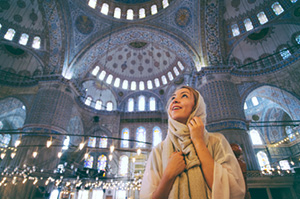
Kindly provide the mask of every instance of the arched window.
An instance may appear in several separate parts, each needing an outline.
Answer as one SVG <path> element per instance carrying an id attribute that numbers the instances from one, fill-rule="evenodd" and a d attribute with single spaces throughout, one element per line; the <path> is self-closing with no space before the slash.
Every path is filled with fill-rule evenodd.
<path id="1" fill-rule="evenodd" d="M 284 10 L 280 4 L 278 3 L 280 2 L 276 2 L 271 5 L 273 6 L 271 6 L 274 12 L 277 16 L 281 14 L 283 11 L 284 13 Z"/>
<path id="2" fill-rule="evenodd" d="M 152 145 L 153 147 L 160 143 L 162 140 L 162 133 L 160 128 L 156 126 L 156 127 L 153 128 L 153 141 Z"/>
<path id="3" fill-rule="evenodd" d="M 101 9 L 101 13 L 107 15 L 109 10 L 109 5 L 107 3 L 103 3 Z"/>
<path id="4" fill-rule="evenodd" d="M 140 20 L 141 18 L 145 18 L 146 17 L 145 10 L 144 8 L 140 8 L 139 11 L 139 16 Z"/>
<path id="5" fill-rule="evenodd" d="M 300 34 L 296 36 L 295 39 L 298 44 L 300 44 Z"/>
<path id="6" fill-rule="evenodd" d="M 261 169 L 262 170 L 266 169 L 270 169 L 271 168 L 270 165 L 268 158 L 265 152 L 261 151 L 260 150 L 257 154 L 258 161 Z"/>
<path id="7" fill-rule="evenodd" d="M 89 197 L 89 190 L 79 190 L 78 193 L 78 199 L 88 199 Z M 55 199 L 57 199 L 56 197 Z"/>
<path id="8" fill-rule="evenodd" d="M 252 103 L 255 107 L 256 106 L 259 104 L 257 97 L 256 98 L 255 96 L 251 98 Z"/>
<path id="9" fill-rule="evenodd" d="M 127 17 L 126 15 L 127 20 L 133 20 L 134 16 L 134 14 L 132 9 L 128 9 L 127 12 Z"/>
<path id="10" fill-rule="evenodd" d="M 113 103 L 111 102 L 107 102 L 106 107 L 107 112 L 108 111 L 112 111 L 113 109 Z"/>
<path id="11" fill-rule="evenodd" d="M 155 4 L 151 6 L 151 14 L 154 15 L 158 12 L 157 8 L 157 4 L 156 6 Z"/>
<path id="12" fill-rule="evenodd" d="M 88 96 L 85 101 L 85 104 L 88 106 L 90 106 L 92 101 L 92 97 Z"/>
<path id="13" fill-rule="evenodd" d="M 128 156 L 124 155 L 123 154 L 120 158 L 119 163 L 119 175 L 124 176 L 128 173 L 128 166 L 129 160 Z"/>
<path id="14" fill-rule="evenodd" d="M 170 72 L 168 72 L 168 77 L 171 82 L 174 78 L 172 73 Z"/>
<path id="15" fill-rule="evenodd" d="M 29 37 L 29 35 L 25 33 L 22 33 L 21 38 L 20 36 L 19 44 L 24 45 L 26 45 L 28 41 Z"/>
<path id="16" fill-rule="evenodd" d="M 175 66 L 174 65 L 173 70 L 176 76 L 180 75 L 179 74 L 178 68 Z"/>
<path id="17" fill-rule="evenodd" d="M 156 109 L 156 101 L 154 97 L 150 97 L 149 102 L 149 107 L 150 111 L 155 111 Z"/>
<path id="18" fill-rule="evenodd" d="M 244 24 L 247 31 L 249 31 L 253 29 L 253 25 L 251 20 L 248 18 L 244 20 Z"/>
<path id="19" fill-rule="evenodd" d="M 261 25 L 262 25 L 268 22 L 268 19 L 264 12 L 261 12 L 257 14 L 257 17 Z"/>
<path id="20" fill-rule="evenodd" d="M 51 190 L 50 199 L 57 199 L 59 195 L 59 190 L 57 189 L 54 189 L 52 192 Z"/>
<path id="21" fill-rule="evenodd" d="M 289 163 L 288 160 L 283 160 L 279 161 L 280 168 L 283 170 L 290 170 L 291 168 Z"/>
<path id="22" fill-rule="evenodd" d="M 121 17 L 121 9 L 118 7 L 116 7 L 114 11 L 114 17 L 120 19 Z"/>
<path id="23" fill-rule="evenodd" d="M 240 31 L 238 25 L 237 24 L 233 24 L 232 26 L 231 24 L 232 33 L 234 37 L 240 35 Z"/>
<path id="24" fill-rule="evenodd" d="M 33 40 L 32 47 L 36 49 L 40 49 L 41 39 L 39 36 L 35 36 Z"/>
<path id="25" fill-rule="evenodd" d="M 102 154 L 102 155 L 98 157 L 97 169 L 100 170 L 105 171 L 105 170 L 107 163 L 107 157 L 106 156 Z"/>
<path id="26" fill-rule="evenodd" d="M 128 128 L 124 128 L 122 131 L 122 136 L 121 134 L 122 139 L 126 139 L 126 140 L 122 140 L 121 143 L 121 148 L 128 148 L 129 146 L 129 141 L 125 141 L 128 140 L 129 138 L 129 129 Z"/>
<path id="27" fill-rule="evenodd" d="M 136 133 L 136 139 L 137 141 L 145 142 L 146 140 L 146 132 L 145 128 L 141 126 L 142 127 L 138 127 Z M 142 143 L 138 142 L 136 145 L 136 147 L 145 147 L 145 143 Z"/>
<path id="28" fill-rule="evenodd" d="M 99 76 L 99 79 L 102 80 L 104 79 L 106 75 L 106 71 L 103 70 L 103 72 L 102 70 Z"/>
<path id="29" fill-rule="evenodd" d="M 178 60 L 178 65 L 180 69 L 180 70 L 184 70 L 184 68 L 183 64 L 179 61 Z"/>
<path id="30" fill-rule="evenodd" d="M 15 30 L 10 28 L 9 30 L 8 28 L 8 30 L 4 36 L 5 39 L 8 40 L 12 41 L 14 37 L 15 33 Z"/>
<path id="31" fill-rule="evenodd" d="M 253 129 L 253 130 L 250 131 L 250 135 L 253 145 L 262 145 L 263 143 L 261 137 L 258 132 L 258 131 Z"/>
<path id="32" fill-rule="evenodd" d="M 65 150 L 67 150 L 69 146 L 70 141 L 70 137 L 68 136 L 66 136 L 64 140 L 62 149 Z"/>
<path id="33" fill-rule="evenodd" d="M 164 85 L 167 84 L 167 79 L 165 75 L 164 74 L 161 78 L 162 82 Z"/>
<path id="34" fill-rule="evenodd" d="M 141 111 L 145 111 L 145 96 L 141 95 L 140 97 L 139 95 L 138 102 L 138 110 Z"/>
<path id="35" fill-rule="evenodd" d="M 139 84 L 139 90 L 144 90 L 145 89 L 145 85 L 143 81 L 140 81 Z"/>
<path id="36" fill-rule="evenodd" d="M 248 109 L 247 104 L 248 103 L 244 103 L 244 110 L 247 110 Z"/>
<path id="37" fill-rule="evenodd" d="M 96 145 L 96 137 L 89 137 L 88 146 L 89 147 L 95 147 Z"/>
<path id="38" fill-rule="evenodd" d="M 102 138 L 100 138 L 99 148 L 107 148 L 108 142 L 107 138 L 106 137 L 108 136 L 104 135 L 103 134 Z"/>
<path id="39" fill-rule="evenodd" d="M 114 87 L 118 88 L 120 85 L 120 78 L 117 77 L 115 80 L 114 85 Z"/>
<path id="40" fill-rule="evenodd" d="M 95 109 L 100 110 L 102 109 L 102 101 L 101 100 L 97 100 L 95 105 Z"/>
<path id="41" fill-rule="evenodd" d="M 131 83 L 131 88 L 130 89 L 132 90 L 136 90 L 136 83 L 137 82 L 133 81 Z"/>
<path id="42" fill-rule="evenodd" d="M 165 8 L 169 6 L 169 4 L 168 0 L 162 0 L 163 9 L 164 8 Z"/>
<path id="43" fill-rule="evenodd" d="M 282 58 L 285 59 L 286 59 L 291 56 L 291 55 L 290 51 L 286 48 L 285 47 L 283 48 L 279 51 Z"/>
<path id="44" fill-rule="evenodd" d="M 154 81 L 156 87 L 159 87 L 160 85 L 159 79 L 157 78 L 155 78 Z"/>
<path id="45" fill-rule="evenodd" d="M 89 0 L 89 3 L 88 4 L 90 7 L 95 9 L 97 4 L 97 0 Z"/>
<path id="46" fill-rule="evenodd" d="M 128 101 L 128 112 L 133 112 L 134 110 L 134 99 L 133 98 L 129 98 Z"/>
<path id="47" fill-rule="evenodd" d="M 147 87 L 148 89 L 152 89 L 153 87 L 152 81 L 150 80 L 148 80 L 147 83 Z"/>
<path id="48" fill-rule="evenodd" d="M 294 133 L 293 134 L 293 130 L 291 126 L 286 126 L 285 129 L 287 136 L 288 134 L 289 139 L 291 142 L 297 139 L 296 138 L 296 137 Z"/>
<path id="49" fill-rule="evenodd" d="M 84 167 L 87 168 L 93 168 L 93 165 L 94 157 L 90 155 L 88 155 L 88 156 L 84 161 Z"/>
<path id="50" fill-rule="evenodd" d="M 100 69 L 99 65 L 98 67 L 97 65 L 92 71 L 91 75 L 92 74 L 94 76 L 96 76 Z"/>
<path id="51" fill-rule="evenodd" d="M 128 89 L 128 80 L 124 80 L 122 84 L 122 88 L 124 89 Z"/>
<path id="52" fill-rule="evenodd" d="M 128 191 L 124 190 L 117 190 L 116 193 L 116 199 L 123 199 L 127 198 L 127 194 L 125 193 Z"/>
<path id="53" fill-rule="evenodd" d="M 11 139 L 11 135 L 7 134 L 0 134 L 0 147 L 3 148 L 7 148 L 9 144 Z M 0 129 L 1 131 L 1 127 Z"/>
<path id="54" fill-rule="evenodd" d="M 106 80 L 107 85 L 108 84 L 111 84 L 113 79 L 113 76 L 110 74 L 109 74 Z"/>

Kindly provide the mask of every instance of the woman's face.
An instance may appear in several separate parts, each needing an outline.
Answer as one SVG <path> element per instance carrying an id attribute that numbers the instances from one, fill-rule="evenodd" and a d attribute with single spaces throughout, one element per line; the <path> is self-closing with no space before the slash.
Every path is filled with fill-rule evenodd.
<path id="1" fill-rule="evenodd" d="M 171 101 L 168 110 L 171 118 L 179 122 L 186 124 L 187 120 L 189 117 L 193 109 L 194 105 L 194 96 L 189 89 L 183 88 L 178 90 L 171 96 Z"/>

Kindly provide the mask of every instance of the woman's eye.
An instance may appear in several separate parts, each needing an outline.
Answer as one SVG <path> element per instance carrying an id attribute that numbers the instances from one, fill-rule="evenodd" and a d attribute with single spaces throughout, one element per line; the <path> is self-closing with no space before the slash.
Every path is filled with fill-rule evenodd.
<path id="1" fill-rule="evenodd" d="M 183 97 L 189 97 L 185 94 L 183 95 L 181 96 Z"/>

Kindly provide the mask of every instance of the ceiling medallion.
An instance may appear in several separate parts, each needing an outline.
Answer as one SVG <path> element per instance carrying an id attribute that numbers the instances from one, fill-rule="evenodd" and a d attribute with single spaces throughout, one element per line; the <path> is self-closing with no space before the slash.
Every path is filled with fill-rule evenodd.
<path id="1" fill-rule="evenodd" d="M 94 28 L 94 24 L 91 19 L 87 16 L 81 15 L 82 16 L 78 16 L 75 22 L 75 25 L 78 31 L 83 34 L 88 34 L 92 32 Z"/>
<path id="2" fill-rule="evenodd" d="M 178 26 L 182 27 L 186 27 L 189 23 L 191 20 L 191 13 L 189 9 L 185 7 L 180 8 L 176 13 L 175 16 L 175 21 Z"/>

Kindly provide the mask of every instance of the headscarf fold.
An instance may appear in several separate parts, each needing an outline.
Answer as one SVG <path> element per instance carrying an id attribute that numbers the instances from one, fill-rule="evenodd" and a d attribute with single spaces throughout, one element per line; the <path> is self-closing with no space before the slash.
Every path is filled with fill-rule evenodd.
<path id="1" fill-rule="evenodd" d="M 169 158 L 174 151 L 182 151 L 185 157 L 186 165 L 186 170 L 176 177 L 175 181 L 169 195 L 169 199 L 189 199 L 187 198 L 196 199 L 194 198 L 204 199 L 208 198 L 207 193 L 207 187 L 201 168 L 200 162 L 197 155 L 193 144 L 191 140 L 190 135 L 189 129 L 187 125 L 179 122 L 171 118 L 168 109 L 168 134 L 164 142 L 162 154 L 163 166 L 163 170 L 165 170 L 167 166 Z M 206 120 L 206 113 L 205 104 L 203 98 L 198 91 L 196 91 L 199 97 L 196 103 L 195 109 L 188 118 L 187 123 L 189 123 L 192 118 L 196 116 L 201 118 L 205 126 Z M 208 133 L 204 128 L 204 140 L 207 146 L 208 142 Z"/>

